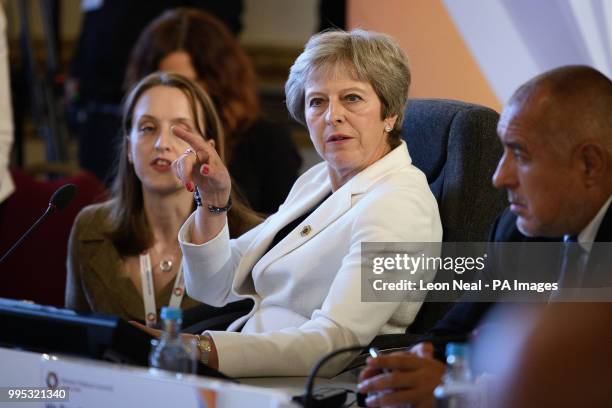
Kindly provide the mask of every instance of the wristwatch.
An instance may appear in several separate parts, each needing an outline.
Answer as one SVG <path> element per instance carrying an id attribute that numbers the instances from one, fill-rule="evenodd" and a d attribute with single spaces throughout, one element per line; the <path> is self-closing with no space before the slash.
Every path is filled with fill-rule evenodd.
<path id="1" fill-rule="evenodd" d="M 200 362 L 204 364 L 204 365 L 208 365 L 211 351 L 212 349 L 212 342 L 208 336 L 201 336 L 196 334 L 196 345 L 200 353 Z"/>

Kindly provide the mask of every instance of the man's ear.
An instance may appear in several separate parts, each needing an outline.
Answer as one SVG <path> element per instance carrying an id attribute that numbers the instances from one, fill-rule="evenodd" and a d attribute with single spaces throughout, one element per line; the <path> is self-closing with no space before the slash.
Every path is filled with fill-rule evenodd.
<path id="1" fill-rule="evenodd" d="M 588 187 L 592 186 L 600 182 L 602 177 L 605 177 L 606 166 L 611 164 L 606 162 L 607 160 L 606 150 L 600 143 L 588 141 L 584 143 L 579 147 L 578 154 L 578 158 L 583 169 L 584 178 L 585 182 Z"/>

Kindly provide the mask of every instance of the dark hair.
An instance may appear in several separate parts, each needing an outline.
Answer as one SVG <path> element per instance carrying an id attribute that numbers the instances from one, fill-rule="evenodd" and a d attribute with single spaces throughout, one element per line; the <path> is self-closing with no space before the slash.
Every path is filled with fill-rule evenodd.
<path id="1" fill-rule="evenodd" d="M 506 105 L 520 104 L 526 112 L 538 114 L 538 125 L 547 127 L 541 134 L 547 137 L 551 147 L 559 153 L 565 152 L 586 138 L 595 137 L 603 142 L 608 152 L 612 153 L 612 81 L 602 73 L 592 67 L 583 65 L 566 65 L 547 71 L 531 79 L 517 89 Z M 534 101 L 541 101 L 537 106 Z"/>
<path id="2" fill-rule="evenodd" d="M 187 97 L 198 133 L 207 140 L 214 139 L 216 149 L 223 160 L 224 158 L 224 133 L 222 124 L 211 99 L 201 87 L 181 75 L 165 73 L 154 73 L 145 77 L 130 90 L 123 103 L 122 137 L 118 147 L 116 174 L 111 187 L 110 222 L 111 228 L 109 235 L 119 253 L 123 256 L 131 256 L 139 254 L 153 244 L 153 238 L 145 214 L 141 182 L 128 159 L 128 142 L 127 135 L 132 131 L 133 111 L 141 96 L 150 89 L 160 85 L 178 89 Z M 228 214 L 228 222 L 230 229 L 234 234 L 239 235 L 259 223 L 260 219 L 237 200 L 237 204 Z"/>
<path id="3" fill-rule="evenodd" d="M 126 85 L 131 86 L 141 78 L 148 74 L 159 70 L 160 62 L 171 53 L 182 50 L 189 55 L 198 77 L 213 101 L 228 135 L 228 150 L 231 151 L 237 141 L 233 139 L 254 122 L 260 113 L 255 83 L 255 74 L 249 59 L 238 42 L 224 25 L 212 15 L 196 9 L 180 8 L 167 11 L 153 21 L 143 30 L 132 51 L 126 74 Z"/>

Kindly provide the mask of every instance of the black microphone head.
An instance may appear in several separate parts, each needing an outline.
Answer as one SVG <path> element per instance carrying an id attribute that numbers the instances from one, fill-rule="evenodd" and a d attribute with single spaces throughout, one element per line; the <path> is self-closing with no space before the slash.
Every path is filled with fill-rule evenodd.
<path id="1" fill-rule="evenodd" d="M 73 184 L 65 184 L 55 191 L 51 197 L 49 201 L 49 205 L 61 210 L 67 206 L 75 196 L 77 187 Z"/>

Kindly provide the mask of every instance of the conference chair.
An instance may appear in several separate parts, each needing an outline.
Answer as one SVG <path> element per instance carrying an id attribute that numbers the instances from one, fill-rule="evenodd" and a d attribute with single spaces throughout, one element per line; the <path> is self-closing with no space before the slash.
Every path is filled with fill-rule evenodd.
<path id="1" fill-rule="evenodd" d="M 502 147 L 496 135 L 496 127 L 499 115 L 492 109 L 478 105 L 454 100 L 432 99 L 412 99 L 407 104 L 401 135 L 406 142 L 414 165 L 424 172 L 432 191 L 438 202 L 443 228 L 443 241 L 448 242 L 467 242 L 486 241 L 492 222 L 507 204 L 505 194 L 492 186 L 491 179 L 502 153 Z"/>
<path id="2" fill-rule="evenodd" d="M 498 214 L 507 206 L 505 193 L 494 188 L 490 182 L 503 150 L 495 132 L 499 117 L 498 113 L 487 107 L 460 101 L 440 99 L 410 99 L 405 109 L 405 116 L 400 135 L 406 141 L 413 164 L 425 173 L 430 187 L 438 203 L 443 231 L 443 242 L 483 242 L 488 240 L 490 228 Z M 372 343 L 382 349 L 390 349 L 409 345 L 430 329 L 452 307 L 453 303 L 427 302 L 428 296 L 417 316 L 404 335 L 379 335 Z"/>

